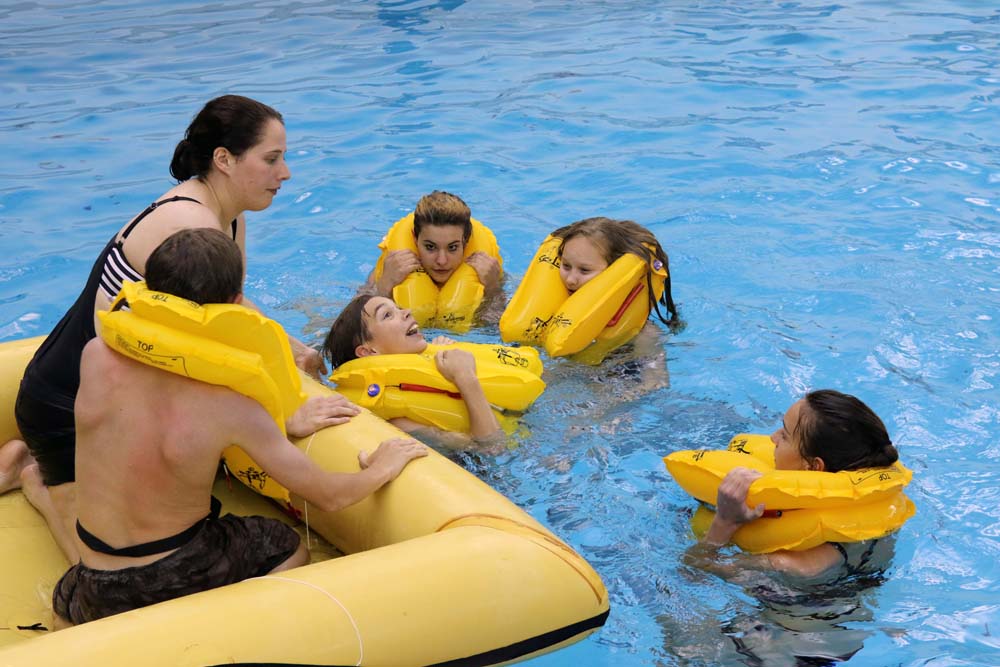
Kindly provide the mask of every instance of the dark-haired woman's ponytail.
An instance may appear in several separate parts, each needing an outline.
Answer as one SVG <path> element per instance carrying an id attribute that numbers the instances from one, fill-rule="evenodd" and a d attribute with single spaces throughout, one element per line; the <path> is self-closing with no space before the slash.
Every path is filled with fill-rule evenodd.
<path id="1" fill-rule="evenodd" d="M 186 137 L 179 142 L 175 148 L 174 154 L 170 164 L 170 175 L 179 182 L 186 181 L 196 174 L 193 165 L 193 147 L 190 141 Z"/>

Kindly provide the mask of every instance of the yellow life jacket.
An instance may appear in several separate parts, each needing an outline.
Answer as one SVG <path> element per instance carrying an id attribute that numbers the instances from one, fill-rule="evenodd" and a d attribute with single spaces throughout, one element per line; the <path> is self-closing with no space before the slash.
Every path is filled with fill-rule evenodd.
<path id="1" fill-rule="evenodd" d="M 286 419 L 294 413 L 306 399 L 286 334 L 279 324 L 244 306 L 232 304 L 212 304 L 203 306 L 175 296 L 147 289 L 144 282 L 134 283 L 126 282 L 108 312 L 98 312 L 101 339 L 113 350 L 149 366 L 211 384 L 225 386 L 255 400 L 262 405 L 284 434 Z M 272 480 L 237 446 L 226 448 L 224 455 L 228 467 L 236 476 L 260 493 L 288 502 L 288 491 Z"/>
<path id="2" fill-rule="evenodd" d="M 626 253 L 570 296 L 560 277 L 558 249 L 563 239 L 549 235 L 540 246 L 500 320 L 501 337 L 504 341 L 544 345 L 550 357 L 578 354 L 577 360 L 593 364 L 600 363 L 609 352 L 634 338 L 645 324 L 650 312 L 647 276 L 651 279 L 654 301 L 662 296 L 667 275 L 666 268 L 656 261 L 651 265 L 634 254 Z"/>
<path id="3" fill-rule="evenodd" d="M 774 444 L 766 434 L 739 434 L 732 439 L 727 450 L 688 450 L 675 452 L 663 458 L 667 469 L 684 491 L 701 501 L 714 505 L 717 500 L 718 485 L 732 468 L 740 466 L 759 471 L 764 475 L 750 485 L 747 500 L 748 507 L 764 503 L 766 515 L 741 527 L 733 536 L 733 542 L 748 552 L 763 553 L 779 550 L 805 550 L 826 542 L 853 542 L 880 537 L 900 528 L 915 512 L 914 505 L 902 491 L 912 478 L 912 472 L 899 462 L 887 467 L 831 472 L 774 470 Z M 713 512 L 703 509 L 696 514 L 692 524 L 697 534 L 703 534 L 711 524 Z"/>
<path id="4" fill-rule="evenodd" d="M 433 359 L 437 351 L 447 349 L 462 349 L 470 352 L 476 357 L 476 373 L 488 401 L 496 409 L 524 412 L 545 389 L 545 382 L 541 379 L 542 365 L 537 351 L 529 347 L 514 347 L 486 344 L 458 343 L 445 346 L 429 345 L 423 353 L 374 355 L 358 358 L 339 366 L 329 378 L 348 399 L 387 420 L 404 417 L 418 423 L 453 432 L 468 432 L 470 428 L 468 411 L 457 387 L 441 375 Z"/>
<path id="5" fill-rule="evenodd" d="M 413 272 L 393 289 L 392 298 L 399 307 L 409 308 L 419 325 L 450 329 L 461 332 L 468 331 L 471 326 L 474 315 L 484 296 L 484 288 L 474 268 L 463 261 L 456 269 L 444 285 L 439 288 L 425 271 L 421 268 Z M 418 255 L 413 228 L 413 213 L 398 220 L 390 229 L 379 245 L 382 252 L 375 266 L 374 276 L 377 281 L 382 275 L 385 259 L 389 253 L 398 250 L 409 250 Z M 495 236 L 491 230 L 473 218 L 472 223 L 472 233 L 465 247 L 464 258 L 476 252 L 483 252 L 497 260 L 502 271 L 502 260 Z"/>

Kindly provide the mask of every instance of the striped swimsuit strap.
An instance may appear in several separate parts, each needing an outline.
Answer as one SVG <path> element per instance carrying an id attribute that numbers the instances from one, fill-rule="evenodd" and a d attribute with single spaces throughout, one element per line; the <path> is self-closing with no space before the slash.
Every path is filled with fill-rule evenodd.
<path id="1" fill-rule="evenodd" d="M 192 198 L 181 196 L 176 196 L 153 203 L 135 218 L 132 222 L 122 233 L 120 237 L 110 248 L 105 258 L 100 281 L 100 287 L 109 300 L 113 300 L 120 291 L 125 280 L 136 282 L 141 281 L 143 277 L 130 263 L 124 253 L 123 246 L 125 240 L 131 232 L 144 218 L 161 205 L 177 201 L 188 201 L 201 203 Z M 237 233 L 237 218 L 231 222 L 232 235 L 235 241 Z"/>

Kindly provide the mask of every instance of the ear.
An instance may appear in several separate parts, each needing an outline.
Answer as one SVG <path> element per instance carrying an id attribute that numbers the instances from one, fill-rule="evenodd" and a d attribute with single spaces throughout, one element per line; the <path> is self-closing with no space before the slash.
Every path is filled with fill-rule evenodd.
<path id="1" fill-rule="evenodd" d="M 372 356 L 378 354 L 378 352 L 364 345 L 360 345 L 355 348 L 355 353 L 358 358 L 369 356 Z"/>
<path id="2" fill-rule="evenodd" d="M 216 147 L 213 153 L 213 166 L 219 171 L 228 175 L 235 160 L 235 158 L 229 150 L 223 147 Z"/>
<path id="3" fill-rule="evenodd" d="M 230 301 L 231 304 L 241 305 L 243 303 L 244 297 L 243 293 L 239 291 Z"/>
<path id="4" fill-rule="evenodd" d="M 821 457 L 815 457 L 809 461 L 809 470 L 820 472 L 826 471 L 826 467 L 825 462 Z"/>

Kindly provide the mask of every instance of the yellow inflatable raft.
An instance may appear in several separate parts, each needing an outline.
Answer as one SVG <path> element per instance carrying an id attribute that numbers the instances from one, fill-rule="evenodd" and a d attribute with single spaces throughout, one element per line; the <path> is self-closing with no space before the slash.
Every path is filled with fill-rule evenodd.
<path id="1" fill-rule="evenodd" d="M 484 297 L 484 288 L 475 270 L 463 261 L 444 285 L 439 288 L 425 271 L 421 269 L 412 273 L 401 283 L 393 289 L 392 298 L 399 306 L 410 309 L 415 319 L 421 326 L 445 328 L 461 332 L 469 331 L 474 315 Z M 416 255 L 418 251 L 413 231 L 413 213 L 398 220 L 389 230 L 379 246 L 382 252 L 376 264 L 374 275 L 376 280 L 381 277 L 386 256 L 392 251 L 409 250 Z M 464 258 L 476 252 L 483 252 L 497 260 L 502 270 L 502 260 L 495 236 L 491 230 L 477 220 L 472 218 L 472 234 L 465 247 Z"/>
<path id="2" fill-rule="evenodd" d="M 468 350 L 476 357 L 476 372 L 487 399 L 501 418 L 503 411 L 523 412 L 535 401 L 546 386 L 541 378 L 542 366 L 535 348 L 484 344 L 458 343 L 446 346 L 431 345 L 421 354 L 374 355 L 356 359 L 341 365 L 329 378 L 344 395 L 357 404 L 367 408 L 386 420 L 405 417 L 418 423 L 453 432 L 469 432 L 470 426 L 468 410 L 455 385 L 443 377 L 437 370 L 434 355 L 438 350 L 452 348 Z"/>
<path id="3" fill-rule="evenodd" d="M 18 490 L 0 496 L 0 558 L 2 563 L 0 665 L 162 666 L 166 667 L 241 664 L 357 665 L 488 665 L 508 663 L 553 650 L 584 637 L 603 625 L 609 610 L 608 595 L 597 573 L 581 557 L 538 522 L 474 476 L 434 452 L 412 464 L 395 481 L 366 500 L 337 513 L 322 513 L 292 498 L 295 509 L 345 556 L 148 607 L 51 633 L 51 590 L 67 566 L 41 519 Z M 324 430 L 297 443 L 322 469 L 355 472 L 358 453 L 402 433 L 365 410 L 349 423 Z M 5 440 L 17 436 L 12 407 L 22 371 L 42 338 L 0 344 L 0 436 Z M 302 388 L 308 396 L 330 391 L 324 386 L 302 376 Z"/>
<path id="4" fill-rule="evenodd" d="M 500 330 L 503 341 L 543 345 L 550 356 L 567 356 L 587 351 L 577 359 L 589 363 L 600 363 L 607 353 L 634 338 L 646 323 L 650 313 L 650 287 L 655 301 L 662 296 L 667 275 L 666 268 L 657 261 L 652 265 L 630 252 L 625 254 L 571 296 L 560 279 L 558 249 L 563 239 L 550 235 L 540 246 L 500 320 Z"/>
<path id="5" fill-rule="evenodd" d="M 751 506 L 764 503 L 765 516 L 741 527 L 733 536 L 733 542 L 745 550 L 756 553 L 764 553 L 779 550 L 804 550 L 826 542 L 854 542 L 883 536 L 901 527 L 915 512 L 914 505 L 902 491 L 912 478 L 912 472 L 899 462 L 887 467 L 835 472 L 774 470 L 774 444 L 767 435 L 739 434 L 732 439 L 727 450 L 686 450 L 673 453 L 664 458 L 667 469 L 684 491 L 703 502 L 714 505 L 717 499 L 718 486 L 727 473 L 736 466 L 748 467 L 764 474 L 750 486 L 746 503 Z M 701 507 L 692 522 L 697 534 L 702 534 L 710 525 L 713 513 Z"/>

